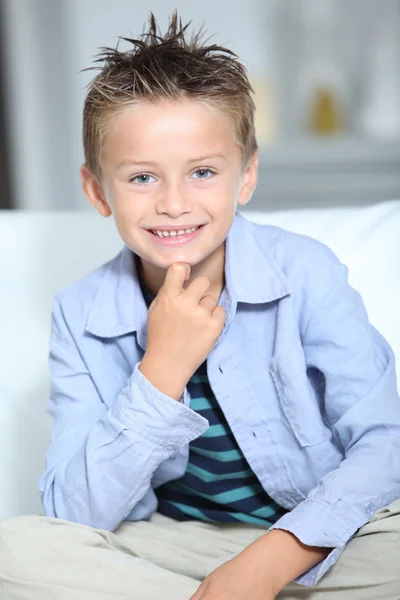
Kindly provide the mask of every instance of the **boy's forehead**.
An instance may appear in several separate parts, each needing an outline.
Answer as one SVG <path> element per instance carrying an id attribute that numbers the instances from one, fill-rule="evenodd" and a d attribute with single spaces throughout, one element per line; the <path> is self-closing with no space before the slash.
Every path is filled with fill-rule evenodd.
<path id="1" fill-rule="evenodd" d="M 212 155 L 218 158 L 228 157 L 234 150 L 236 145 L 231 125 L 227 116 L 213 106 L 191 100 L 175 101 L 176 102 L 141 103 L 135 106 L 127 107 L 117 115 L 110 119 L 105 147 L 105 152 L 119 164 L 128 158 L 150 161 L 153 156 L 169 154 L 184 154 L 193 159 L 203 156 L 208 158 Z M 136 156 L 144 153 L 148 156 Z"/>

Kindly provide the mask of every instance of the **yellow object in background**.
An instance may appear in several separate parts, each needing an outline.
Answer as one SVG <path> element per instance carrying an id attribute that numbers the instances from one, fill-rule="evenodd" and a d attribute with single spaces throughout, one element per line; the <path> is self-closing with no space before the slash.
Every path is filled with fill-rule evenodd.
<path id="1" fill-rule="evenodd" d="M 344 130 L 344 117 L 342 108 L 338 99 L 335 95 L 333 91 L 326 87 L 316 87 L 311 103 L 311 109 L 310 128 L 312 132 L 322 135 L 333 135 Z"/>

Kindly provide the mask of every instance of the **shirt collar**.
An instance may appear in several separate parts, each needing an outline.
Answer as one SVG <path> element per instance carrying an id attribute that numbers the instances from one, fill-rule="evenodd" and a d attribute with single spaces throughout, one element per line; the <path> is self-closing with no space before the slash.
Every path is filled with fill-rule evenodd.
<path id="1" fill-rule="evenodd" d="M 269 252 L 266 236 L 260 237 L 258 226 L 237 213 L 226 241 L 225 272 L 226 287 L 220 299 L 227 312 L 226 326 L 233 318 L 238 302 L 254 304 L 270 302 L 281 298 L 290 292 L 287 279 Z M 107 338 L 116 337 L 136 331 L 139 343 L 144 347 L 146 339 L 147 308 L 140 285 L 134 254 L 126 245 L 120 254 L 107 265 L 86 324 L 86 331 L 97 336 Z"/>
<path id="2" fill-rule="evenodd" d="M 106 338 L 119 336 L 136 331 L 143 341 L 145 337 L 147 314 L 147 307 L 141 290 L 134 253 L 125 245 L 119 255 L 107 265 L 86 324 L 86 331 L 94 335 Z"/>
<path id="3" fill-rule="evenodd" d="M 271 239 L 271 232 L 266 232 L 262 236 L 260 226 L 246 219 L 241 214 L 236 214 L 233 224 L 226 241 L 225 276 L 228 293 L 235 302 L 241 302 L 253 304 L 270 302 L 283 297 L 290 293 L 290 289 L 287 279 L 270 252 L 268 246 Z"/>

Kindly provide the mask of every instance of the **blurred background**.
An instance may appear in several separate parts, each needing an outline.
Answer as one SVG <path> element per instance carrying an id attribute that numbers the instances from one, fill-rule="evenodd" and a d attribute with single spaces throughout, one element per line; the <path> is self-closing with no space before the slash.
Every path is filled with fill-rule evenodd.
<path id="1" fill-rule="evenodd" d="M 1 0 L 0 147 L 0 208 L 39 210 L 89 209 L 81 191 L 78 172 L 83 159 L 81 135 L 81 116 L 86 86 L 96 72 L 80 71 L 89 66 L 100 45 L 116 47 L 118 36 L 138 37 L 152 9 L 164 31 L 171 11 L 177 8 L 184 21 L 192 20 L 192 27 L 197 29 L 203 24 L 213 43 L 226 45 L 239 55 L 247 68 L 256 93 L 257 133 L 261 152 L 259 184 L 249 209 L 373 203 L 400 197 L 400 0 L 189 0 Z"/>

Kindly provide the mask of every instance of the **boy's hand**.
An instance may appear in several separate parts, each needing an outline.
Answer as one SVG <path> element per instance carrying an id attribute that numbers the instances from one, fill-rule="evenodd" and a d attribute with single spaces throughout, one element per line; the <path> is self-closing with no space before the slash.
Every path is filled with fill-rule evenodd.
<path id="1" fill-rule="evenodd" d="M 275 600 L 277 592 L 273 587 L 272 582 L 266 574 L 265 564 L 262 569 L 258 565 L 253 563 L 240 554 L 234 558 L 228 561 L 213 571 L 202 583 L 195 594 L 189 600 Z"/>
<path id="2" fill-rule="evenodd" d="M 225 317 L 224 307 L 218 306 L 218 300 L 207 294 L 210 284 L 206 276 L 201 276 L 195 279 L 184 290 L 183 285 L 190 275 L 190 265 L 183 263 L 175 263 L 170 266 L 163 284 L 149 309 L 147 328 L 148 338 L 147 349 L 139 367 L 148 380 L 163 393 L 175 399 L 179 400 L 190 377 L 208 356 L 223 328 Z"/>

